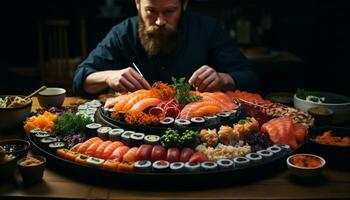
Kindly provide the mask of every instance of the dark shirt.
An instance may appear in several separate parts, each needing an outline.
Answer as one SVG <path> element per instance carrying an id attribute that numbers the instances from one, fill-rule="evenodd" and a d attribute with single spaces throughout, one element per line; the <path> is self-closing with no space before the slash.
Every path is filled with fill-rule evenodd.
<path id="1" fill-rule="evenodd" d="M 208 65 L 217 71 L 230 74 L 235 81 L 238 89 L 243 90 L 255 91 L 258 86 L 258 80 L 249 62 L 242 54 L 240 50 L 231 39 L 228 34 L 218 21 L 210 17 L 188 12 L 184 12 L 179 27 L 179 35 L 176 50 L 171 54 L 159 54 L 152 57 L 148 56 L 142 46 L 138 37 L 137 26 L 137 17 L 132 17 L 125 20 L 112 28 L 107 35 L 77 68 L 74 75 L 73 86 L 73 90 L 76 95 L 85 96 L 87 95 L 83 88 L 83 84 L 87 76 L 96 71 L 116 69 L 121 69 L 132 66 L 132 61 L 137 65 L 146 80 L 151 84 L 157 81 L 172 83 L 171 77 L 179 78 L 184 76 L 188 80 L 197 69 L 204 65 Z"/>

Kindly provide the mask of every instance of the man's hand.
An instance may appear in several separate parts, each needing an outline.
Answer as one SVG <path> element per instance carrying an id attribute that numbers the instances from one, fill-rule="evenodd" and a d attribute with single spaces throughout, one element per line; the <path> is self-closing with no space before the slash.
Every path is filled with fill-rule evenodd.
<path id="1" fill-rule="evenodd" d="M 201 91 L 199 92 L 208 91 L 223 91 L 228 90 L 235 89 L 235 83 L 231 76 L 225 73 L 220 73 L 218 72 L 214 69 L 207 65 L 204 65 L 195 71 L 189 80 L 189 83 L 197 89 L 195 90 Z"/>
<path id="2" fill-rule="evenodd" d="M 151 87 L 149 83 L 137 72 L 136 72 L 133 68 L 129 67 L 121 70 L 116 70 L 110 71 L 110 72 L 106 78 L 106 82 L 109 87 L 114 90 L 122 92 L 125 91 L 135 91 L 141 89 L 150 89 Z"/>

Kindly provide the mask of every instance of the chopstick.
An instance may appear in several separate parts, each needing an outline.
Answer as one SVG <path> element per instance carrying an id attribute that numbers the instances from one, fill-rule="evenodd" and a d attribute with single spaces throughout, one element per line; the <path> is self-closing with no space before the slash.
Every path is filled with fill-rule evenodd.
<path id="1" fill-rule="evenodd" d="M 139 74 L 143 77 L 143 75 L 139 69 L 134 62 L 132 64 Z"/>

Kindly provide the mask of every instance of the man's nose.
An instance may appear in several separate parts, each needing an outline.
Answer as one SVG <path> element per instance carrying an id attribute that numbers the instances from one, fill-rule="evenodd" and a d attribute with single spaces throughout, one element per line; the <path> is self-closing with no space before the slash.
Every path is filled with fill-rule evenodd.
<path id="1" fill-rule="evenodd" d="M 155 23 L 157 26 L 164 26 L 166 24 L 166 20 L 164 19 L 163 15 L 159 15 L 156 20 Z"/>

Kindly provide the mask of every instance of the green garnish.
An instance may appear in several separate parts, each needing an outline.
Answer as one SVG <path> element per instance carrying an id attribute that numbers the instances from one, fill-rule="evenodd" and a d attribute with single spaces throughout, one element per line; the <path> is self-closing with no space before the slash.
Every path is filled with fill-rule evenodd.
<path id="1" fill-rule="evenodd" d="M 182 135 L 180 139 L 180 143 L 181 143 L 183 147 L 188 147 L 194 149 L 201 143 L 199 133 L 198 131 L 188 130 L 186 130 Z"/>
<path id="2" fill-rule="evenodd" d="M 170 128 L 168 128 L 163 136 L 161 136 L 160 141 L 161 145 L 166 148 L 175 147 L 180 147 L 182 146 L 180 140 L 180 135 L 177 130 L 174 130 Z"/>
<path id="3" fill-rule="evenodd" d="M 76 115 L 70 112 L 63 112 L 62 115 L 55 119 L 54 124 L 54 131 L 61 135 L 67 136 L 68 135 L 77 134 L 75 133 L 80 133 L 83 131 L 84 131 L 86 125 L 90 123 L 92 123 L 91 119 L 82 115 Z"/>
<path id="4" fill-rule="evenodd" d="M 200 96 L 190 96 L 190 88 L 191 88 L 189 83 L 185 82 L 185 77 L 180 78 L 177 80 L 176 78 L 172 77 L 173 84 L 170 86 L 173 87 L 175 90 L 175 100 L 180 104 L 185 105 L 189 103 L 197 101 L 202 99 L 202 97 Z"/>

